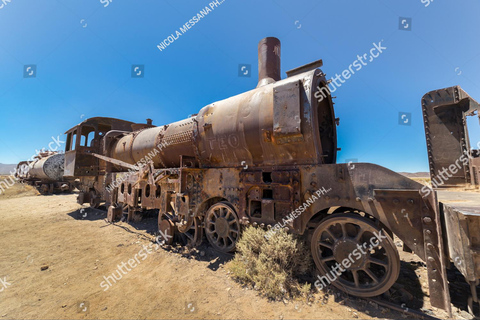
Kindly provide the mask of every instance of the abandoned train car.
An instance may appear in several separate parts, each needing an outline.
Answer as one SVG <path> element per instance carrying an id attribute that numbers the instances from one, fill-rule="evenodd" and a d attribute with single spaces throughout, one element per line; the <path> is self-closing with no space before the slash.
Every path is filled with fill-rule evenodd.
<path id="1" fill-rule="evenodd" d="M 45 195 L 63 192 L 71 192 L 74 186 L 64 179 L 64 153 L 48 151 L 43 152 L 39 152 L 33 159 L 33 161 L 22 161 L 18 163 L 15 172 L 15 176 L 21 183 L 25 183 L 35 187 L 41 194 Z"/>
<path id="2" fill-rule="evenodd" d="M 381 245 L 357 258 L 332 284 L 340 289 L 357 296 L 370 297 L 385 293 L 395 282 L 400 272 L 400 258 L 392 238 L 394 234 L 427 264 L 432 305 L 450 311 L 450 302 L 446 269 L 452 257 L 448 248 L 460 221 L 452 220 L 450 229 L 444 227 L 445 213 L 440 210 L 436 191 L 425 192 L 424 185 L 375 164 L 357 163 L 353 166 L 336 163 L 337 149 L 336 127 L 339 121 L 335 116 L 332 97 L 317 99 L 327 89 L 328 81 L 321 69 L 322 60 L 308 64 L 287 72 L 287 78 L 281 80 L 280 63 L 280 41 L 275 38 L 266 38 L 259 42 L 259 82 L 255 89 L 206 106 L 196 114 L 184 120 L 165 125 L 139 124 L 108 118 L 92 118 L 67 131 L 67 149 L 65 153 L 65 177 L 76 180 L 80 187 L 79 203 L 89 202 L 94 208 L 105 200 L 109 222 L 125 216 L 130 220 L 139 218 L 144 210 L 155 209 L 159 210 L 158 225 L 168 243 L 176 233 L 184 234 L 194 246 L 205 236 L 214 249 L 226 252 L 234 250 L 243 226 L 271 227 L 279 224 L 293 233 L 305 235 L 309 242 L 315 265 L 321 274 L 326 275 L 334 264 L 349 259 L 352 251 L 382 233 Z M 461 246 L 457 247 L 460 259 L 469 259 L 469 268 L 476 271 L 470 279 L 478 284 L 480 265 L 477 252 L 472 259 L 464 238 Z M 477 226 L 478 222 L 478 214 L 465 224 Z"/>

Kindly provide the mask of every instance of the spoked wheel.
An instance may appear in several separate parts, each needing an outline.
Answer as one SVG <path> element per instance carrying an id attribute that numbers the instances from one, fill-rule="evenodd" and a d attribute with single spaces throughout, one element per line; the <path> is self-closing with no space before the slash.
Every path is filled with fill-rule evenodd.
<path id="1" fill-rule="evenodd" d="M 359 297 L 371 297 L 379 295 L 387 291 L 397 280 L 400 270 L 400 261 L 398 252 L 391 237 L 380 227 L 370 220 L 355 214 L 345 213 L 343 214 L 335 214 L 320 223 L 315 230 L 311 242 L 311 250 L 314 261 L 322 276 L 325 276 L 323 283 L 325 285 L 331 284 L 343 291 Z"/>
<path id="2" fill-rule="evenodd" d="M 217 250 L 223 252 L 229 252 L 234 251 L 240 235 L 240 225 L 238 217 L 233 208 L 228 202 L 220 202 L 213 205 L 207 212 L 205 218 L 205 230 L 206 236 L 210 244 Z"/>
<path id="3" fill-rule="evenodd" d="M 186 243 L 187 247 L 195 247 L 201 244 L 203 236 L 203 228 L 202 228 L 200 219 L 196 216 L 193 223 L 190 227 L 186 232 L 180 234 Z"/>
<path id="4" fill-rule="evenodd" d="M 119 203 L 119 205 L 121 208 L 121 221 L 124 222 L 128 220 L 128 216 L 130 211 L 130 206 L 126 203 Z"/>
<path id="5" fill-rule="evenodd" d="M 38 189 L 41 194 L 43 195 L 47 195 L 49 193 L 49 189 L 48 185 L 44 184 L 42 184 L 39 189 Z"/>

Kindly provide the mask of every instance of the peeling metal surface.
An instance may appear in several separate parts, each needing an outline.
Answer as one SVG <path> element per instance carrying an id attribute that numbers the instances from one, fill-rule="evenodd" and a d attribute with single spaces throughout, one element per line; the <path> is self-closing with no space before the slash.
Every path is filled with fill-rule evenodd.
<path id="1" fill-rule="evenodd" d="M 439 172 L 444 169 L 448 169 L 453 166 L 448 175 L 452 175 L 445 183 L 439 184 L 439 187 L 471 186 L 476 187 L 480 187 L 480 151 L 476 145 L 480 140 L 470 140 L 468 132 L 466 117 L 472 115 L 478 115 L 480 124 L 480 107 L 477 101 L 472 98 L 462 89 L 458 86 L 432 91 L 424 95 L 422 102 L 424 121 L 431 178 L 438 180 Z M 453 169 L 456 165 L 458 169 Z"/>

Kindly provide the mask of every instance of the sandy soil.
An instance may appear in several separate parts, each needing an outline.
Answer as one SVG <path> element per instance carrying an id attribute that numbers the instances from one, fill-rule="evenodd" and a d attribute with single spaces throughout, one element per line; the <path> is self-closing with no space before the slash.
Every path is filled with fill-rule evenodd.
<path id="1" fill-rule="evenodd" d="M 317 293 L 307 301 L 294 301 L 272 302 L 245 288 L 231 279 L 224 265 L 232 256 L 220 256 L 204 244 L 198 250 L 177 252 L 169 248 L 160 247 L 155 251 L 154 234 L 157 220 L 153 217 L 132 225 L 124 223 L 107 224 L 104 211 L 83 208 L 75 202 L 76 195 L 34 196 L 28 191 L 23 193 L 23 197 L 0 197 L 0 279 L 8 281 L 5 289 L 0 283 L 0 319 L 24 318 L 64 318 L 169 319 L 196 318 L 205 319 L 234 318 L 264 319 L 268 318 L 285 319 L 342 319 L 401 318 L 402 315 L 354 298 L 348 298 L 344 295 Z M 118 279 L 105 291 L 106 285 L 103 281 L 114 272 Z M 130 270 L 119 276 L 116 269 L 123 261 Z M 143 246 L 153 249 L 148 254 Z"/>
<path id="2" fill-rule="evenodd" d="M 377 311 L 372 307 L 348 300 L 337 303 L 332 295 L 323 301 L 318 297 L 308 305 L 305 301 L 270 302 L 253 291 L 245 289 L 231 279 L 223 265 L 226 258 L 219 257 L 205 245 L 203 251 L 193 255 L 176 253 L 161 247 L 143 255 L 138 255 L 143 245 L 150 246 L 154 237 L 149 232 L 155 225 L 155 219 L 151 218 L 134 226 L 122 223 L 109 224 L 104 220 L 105 214 L 100 211 L 85 209 L 75 203 L 76 195 L 38 196 L 27 195 L 21 198 L 0 197 L 0 236 L 1 244 L 0 277 L 8 282 L 0 296 L 0 315 L 1 319 L 20 318 L 169 318 L 309 318 L 342 319 L 356 317 L 363 319 L 371 318 L 365 311 L 374 316 L 385 317 L 389 312 Z M 124 269 L 123 277 L 105 291 L 106 285 L 100 286 L 105 276 L 111 275 L 123 261 L 131 271 Z M 128 259 L 135 259 L 136 253 L 138 262 L 134 268 L 128 265 Z"/>

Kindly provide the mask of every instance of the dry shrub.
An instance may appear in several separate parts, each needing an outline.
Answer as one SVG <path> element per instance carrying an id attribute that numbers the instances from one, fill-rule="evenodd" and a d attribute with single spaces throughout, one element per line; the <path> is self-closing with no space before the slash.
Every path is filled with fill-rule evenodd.
<path id="1" fill-rule="evenodd" d="M 4 199 L 22 197 L 37 195 L 39 194 L 37 190 L 33 187 L 29 185 L 16 182 L 16 183 L 12 185 L 12 186 L 5 189 L 4 185 L 2 183 L 3 189 L 4 190 L 0 189 L 0 199 Z M 5 179 L 9 179 L 8 182 L 11 183 L 10 177 L 6 176 L 0 176 L 0 181 L 4 181 Z"/>
<path id="2" fill-rule="evenodd" d="M 309 251 L 301 240 L 283 230 L 274 233 L 268 240 L 265 238 L 266 232 L 262 229 L 249 226 L 243 233 L 237 245 L 237 252 L 234 259 L 230 263 L 229 267 L 234 277 L 243 283 L 252 287 L 271 299 L 278 300 L 286 298 L 294 298 L 300 296 L 306 296 L 310 291 L 311 285 L 308 283 L 301 285 L 298 278 L 305 275 L 311 270 L 312 264 L 312 259 Z"/>

